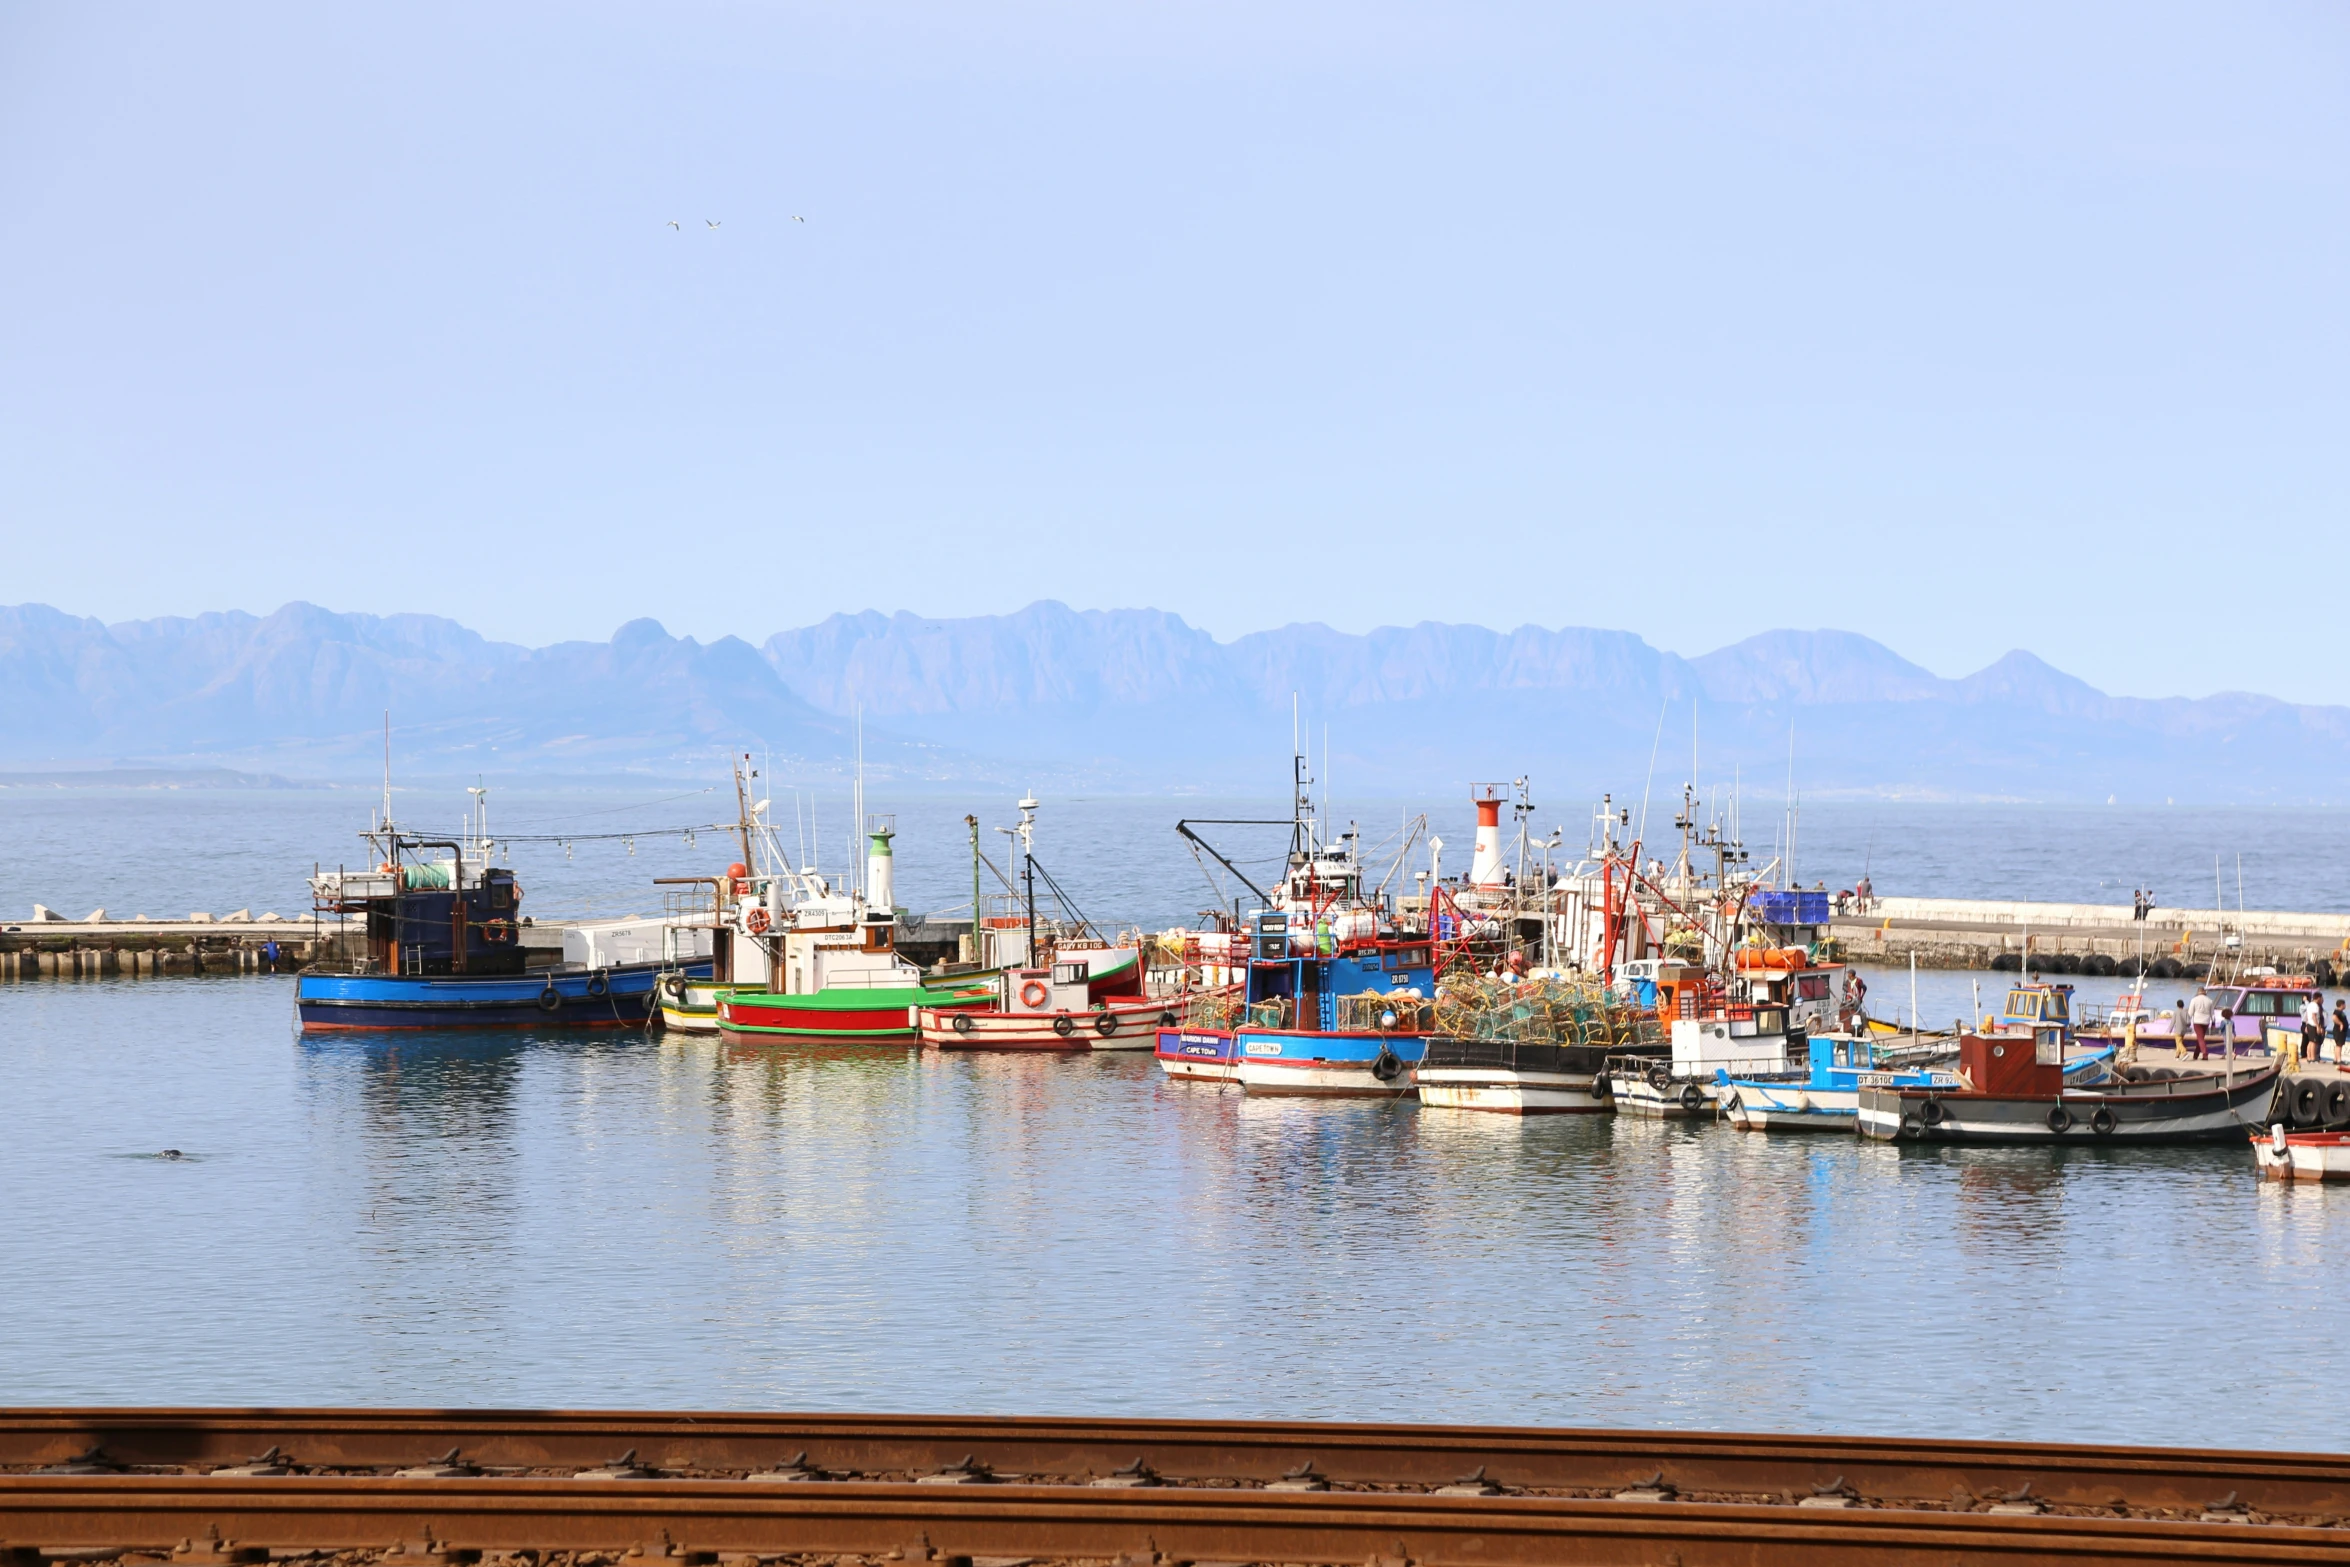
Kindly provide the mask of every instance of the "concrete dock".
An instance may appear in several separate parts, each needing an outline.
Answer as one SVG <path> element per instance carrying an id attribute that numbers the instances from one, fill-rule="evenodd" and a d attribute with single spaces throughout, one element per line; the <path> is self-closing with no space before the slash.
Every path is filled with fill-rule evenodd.
<path id="1" fill-rule="evenodd" d="M 1832 918 L 1831 931 L 1846 961 L 1906 965 L 1914 951 L 1920 967 L 1969 969 L 2018 968 L 2028 946 L 2034 964 L 2045 972 L 2094 974 L 2133 972 L 2142 951 L 2150 971 L 2162 977 L 2197 977 L 2222 954 L 2250 965 L 2318 975 L 2328 985 L 2350 972 L 2350 914 L 2158 908 L 2139 921 L 2130 906 L 1890 897 L 1874 899 L 1868 909 Z"/>

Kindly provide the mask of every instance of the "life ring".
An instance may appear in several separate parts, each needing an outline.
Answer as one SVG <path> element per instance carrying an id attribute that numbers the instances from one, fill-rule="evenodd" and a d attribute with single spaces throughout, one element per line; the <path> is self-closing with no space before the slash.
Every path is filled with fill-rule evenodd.
<path id="1" fill-rule="evenodd" d="M 1919 1118 L 1925 1126 L 1939 1126 L 1947 1115 L 1946 1109 L 1939 1100 L 1927 1099 L 1919 1111 Z"/>
<path id="2" fill-rule="evenodd" d="M 1069 1036 L 1074 1032 L 1075 1024 L 1069 1014 L 1063 1013 L 1055 1018 L 1052 1025 L 1056 1034 L 1065 1037 Z"/>
<path id="3" fill-rule="evenodd" d="M 1031 1009 L 1042 1009 L 1049 1000 L 1049 990 L 1041 981 L 1029 980 L 1022 984 L 1019 995 L 1021 1006 Z"/>
<path id="4" fill-rule="evenodd" d="M 2067 1132 L 2074 1123 L 2073 1115 L 2062 1104 L 2050 1108 L 2046 1118 L 2046 1123 L 2052 1132 L 2060 1134 Z"/>
<path id="5" fill-rule="evenodd" d="M 494 919 L 483 923 L 480 928 L 485 942 L 495 944 L 509 943 L 515 940 L 516 928 L 513 921 L 505 919 Z"/>
<path id="6" fill-rule="evenodd" d="M 745 916 L 745 926 L 753 935 L 764 934 L 770 927 L 770 916 L 768 910 L 762 905 L 754 905 Z"/>
<path id="7" fill-rule="evenodd" d="M 1705 1102 L 1705 1095 L 1696 1083 L 1688 1083 L 1683 1085 L 1679 1098 L 1679 1103 L 1684 1112 L 1693 1115 L 1697 1113 Z"/>
<path id="8" fill-rule="evenodd" d="M 967 1034 L 973 1030 L 974 1024 L 970 1016 L 963 1012 L 958 1012 L 953 1015 L 951 1026 L 956 1033 Z"/>
<path id="9" fill-rule="evenodd" d="M 609 992 L 609 982 L 605 972 L 598 970 L 590 973 L 586 982 L 585 991 L 589 998 L 601 998 Z"/>
<path id="10" fill-rule="evenodd" d="M 2115 1129 L 2119 1120 L 2109 1106 L 2099 1106 L 2090 1119 L 2091 1130 L 2097 1135 L 2102 1136 L 2110 1135 Z"/>
<path id="11" fill-rule="evenodd" d="M 536 999 L 536 1004 L 541 1011 L 549 1013 L 557 1012 L 562 1004 L 561 993 L 550 983 L 541 992 Z"/>
<path id="12" fill-rule="evenodd" d="M 1120 1027 L 1119 1019 L 1112 1013 L 1105 1011 L 1096 1016 L 1094 1027 L 1097 1034 L 1105 1038 L 1115 1035 Z"/>
<path id="13" fill-rule="evenodd" d="M 1380 1052 L 1371 1065 L 1371 1073 L 1379 1082 L 1392 1082 L 1403 1072 L 1405 1064 L 1383 1041 Z"/>

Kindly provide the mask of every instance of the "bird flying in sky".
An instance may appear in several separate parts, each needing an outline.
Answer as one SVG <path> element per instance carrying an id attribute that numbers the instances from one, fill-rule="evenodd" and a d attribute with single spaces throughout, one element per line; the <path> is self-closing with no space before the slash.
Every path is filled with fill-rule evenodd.
<path id="1" fill-rule="evenodd" d="M 667 225 L 674 230 L 679 230 L 680 227 L 679 220 L 667 220 Z"/>
<path id="2" fill-rule="evenodd" d="M 708 229 L 713 230 L 718 229 L 721 225 L 720 220 L 705 220 Z"/>
<path id="3" fill-rule="evenodd" d="M 794 214 L 793 221 L 803 223 L 807 221 L 804 216 Z"/>

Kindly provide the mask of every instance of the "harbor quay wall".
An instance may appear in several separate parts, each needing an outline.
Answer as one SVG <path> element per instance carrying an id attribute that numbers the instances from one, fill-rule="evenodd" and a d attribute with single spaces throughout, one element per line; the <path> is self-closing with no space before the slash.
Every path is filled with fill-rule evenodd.
<path id="1" fill-rule="evenodd" d="M 0 928 L 0 981 L 54 978 L 130 977 L 219 973 L 292 972 L 307 963 L 335 954 L 335 934 L 288 921 L 138 921 L 70 922 L 34 920 Z M 274 964 L 268 954 L 271 943 L 277 948 Z"/>
<path id="2" fill-rule="evenodd" d="M 1839 955 L 1848 961 L 1906 966 L 1914 953 L 1919 967 L 1963 969 L 2019 968 L 2028 949 L 2035 967 L 2058 973 L 2131 972 L 2142 951 L 2149 968 L 2163 977 L 2197 976 L 2222 954 L 2243 964 L 2318 975 L 2325 983 L 2350 982 L 2350 914 L 2155 908 L 2144 921 L 2135 920 L 2131 906 L 1900 897 L 1874 899 L 1866 912 L 1853 911 L 1830 921 Z"/>

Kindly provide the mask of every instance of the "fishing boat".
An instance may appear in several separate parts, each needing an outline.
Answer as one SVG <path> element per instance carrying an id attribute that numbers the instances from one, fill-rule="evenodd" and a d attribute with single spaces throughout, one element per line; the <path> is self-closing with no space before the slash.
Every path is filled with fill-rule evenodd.
<path id="1" fill-rule="evenodd" d="M 2330 1073 L 2288 1077 L 2279 1092 L 2269 1126 L 2251 1131 L 2251 1144 L 2257 1169 L 2265 1178 L 2284 1181 L 2350 1180 L 2350 1077 Z"/>
<path id="2" fill-rule="evenodd" d="M 1293 817 L 1247 825 L 1288 826 L 1291 841 L 1281 882 L 1270 893 L 1254 884 L 1225 854 L 1209 851 L 1258 898 L 1260 906 L 1233 930 L 1245 933 L 1246 954 L 1227 1026 L 1198 1027 L 1182 1018 L 1156 1032 L 1154 1054 L 1169 1077 L 1237 1081 L 1252 1095 L 1397 1098 L 1413 1090 L 1411 1071 L 1423 1054 L 1436 973 L 1430 934 L 1400 922 L 1383 888 L 1367 889 L 1353 829 L 1325 840 L 1301 756 L 1293 756 Z M 1197 844 L 1204 841 L 1183 821 L 1177 830 Z"/>
<path id="3" fill-rule="evenodd" d="M 314 909 L 321 918 L 362 921 L 364 949 L 349 958 L 311 964 L 296 977 L 296 1009 L 303 1030 L 642 1025 L 650 1013 L 661 962 L 659 921 L 609 921 L 563 931 L 563 947 L 549 961 L 533 963 L 532 924 L 521 912 L 524 891 L 510 870 L 494 864 L 481 792 L 475 792 L 480 815 L 459 838 L 428 838 L 401 829 L 390 818 L 388 780 L 385 809 L 362 836 L 370 843 L 370 867 L 319 872 L 311 878 Z M 682 969 L 708 973 L 707 960 L 688 953 Z"/>
<path id="4" fill-rule="evenodd" d="M 999 876 L 1011 901 L 987 915 L 978 872 L 993 866 L 981 854 L 973 820 L 974 907 L 983 910 L 973 957 L 987 969 L 958 977 L 962 988 L 985 988 L 985 1003 L 975 1005 L 965 996 L 917 1011 L 916 1028 L 924 1046 L 944 1050 L 1152 1050 L 1158 1029 L 1179 1021 L 1175 999 L 1152 996 L 1141 933 L 1125 933 L 1114 943 L 1093 925 L 1033 852 L 1039 802 L 1031 796 L 1019 801 L 1020 821 L 1008 831 L 1019 857 L 1012 876 Z M 1040 878 L 1054 906 L 1040 908 L 1037 891 Z"/>
<path id="5" fill-rule="evenodd" d="M 2281 1073 L 2274 1063 L 2249 1073 L 2219 1072 L 2188 1074 L 2078 1088 L 2066 1088 L 2064 1046 L 2058 1028 L 1968 1031 L 1961 1037 L 1959 1069 L 1964 1088 L 1867 1083 L 1859 1091 L 1858 1118 L 1862 1134 L 1880 1140 L 1923 1143 L 2183 1143 L 2237 1140 L 2269 1120 Z"/>
<path id="6" fill-rule="evenodd" d="M 1052 948 L 1049 966 L 1006 969 L 996 976 L 986 1005 L 956 1004 L 921 1008 L 916 1023 L 923 1045 L 940 1049 L 1151 1050 L 1158 1030 L 1180 1021 L 1175 1000 L 1145 996 L 1140 946 L 1086 948 L 1063 945 Z"/>
<path id="7" fill-rule="evenodd" d="M 712 998 L 719 1033 L 731 1043 L 750 1044 L 811 1040 L 910 1045 L 919 1039 L 917 1013 L 924 1007 L 986 1006 L 990 994 L 961 975 L 931 975 L 896 951 L 898 913 L 894 904 L 894 816 L 873 815 L 864 822 L 867 847 L 863 886 L 836 885 L 812 865 L 791 871 L 764 820 L 764 802 L 744 807 L 744 820 L 759 827 L 746 835 L 745 850 L 757 852 L 770 868 L 733 877 L 733 930 L 719 952 L 725 966 Z M 749 854 L 729 874 L 748 870 Z"/>
<path id="8" fill-rule="evenodd" d="M 1694 964 L 1657 964 L 1652 970 L 1658 1018 L 1668 1019 L 1669 1057 L 1631 1054 L 1612 1056 L 1605 1071 L 1618 1112 L 1677 1119 L 1711 1112 L 1727 1081 L 1801 1077 L 1810 1071 L 1812 1037 L 1835 1032 L 1842 964 L 1813 961 L 1803 948 L 1734 947 L 1722 973 Z"/>
<path id="9" fill-rule="evenodd" d="M 1887 1047 L 1872 1039 L 1819 1035 L 1808 1039 L 1808 1073 L 1800 1078 L 1734 1078 L 1724 1072 L 1718 1095 L 1724 1117 L 1736 1128 L 1749 1131 L 1818 1130 L 1850 1133 L 1856 1129 L 1860 1088 L 1864 1082 L 1910 1087 L 1957 1089 L 1966 1086 L 1956 1073 L 1931 1069 L 1905 1072 L 1889 1070 Z"/>
<path id="10" fill-rule="evenodd" d="M 1429 1107 L 1510 1114 L 1601 1113 L 1613 1108 L 1604 1067 L 1611 1050 L 1605 1045 L 1568 1045 L 1507 1039 L 1485 1039 L 1440 1034 L 1431 1037 L 1413 1077 L 1422 1103 Z"/>

